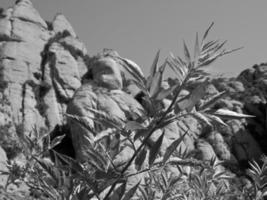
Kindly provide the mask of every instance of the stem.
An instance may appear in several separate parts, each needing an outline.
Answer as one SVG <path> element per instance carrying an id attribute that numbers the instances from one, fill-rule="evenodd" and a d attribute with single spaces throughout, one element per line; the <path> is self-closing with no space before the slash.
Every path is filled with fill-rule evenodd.
<path id="1" fill-rule="evenodd" d="M 132 162 L 135 158 L 139 152 L 143 147 L 146 143 L 151 135 L 152 135 L 155 130 L 157 130 L 157 126 L 154 126 L 149 133 L 145 138 L 142 143 L 134 153 L 130 160 L 128 161 L 126 165 L 121 172 L 120 176 L 117 179 L 112 185 L 110 189 L 106 195 L 104 199 L 105 200 L 107 200 L 109 196 L 115 187 L 118 182 L 118 181 L 122 176 L 124 172 L 128 169 Z"/>
<path id="2" fill-rule="evenodd" d="M 114 189 L 119 180 L 122 176 L 124 172 L 128 169 L 131 164 L 136 157 L 139 152 L 147 142 L 152 134 L 159 128 L 159 126 L 166 116 L 171 110 L 177 99 L 182 89 L 184 88 L 185 84 L 189 78 L 191 74 L 190 71 L 185 78 L 181 85 L 178 89 L 173 100 L 172 101 L 170 105 L 167 109 L 163 114 L 159 120 L 155 124 L 152 128 L 148 134 L 144 139 L 142 143 L 134 153 L 130 160 L 128 161 L 126 165 L 121 172 L 120 176 L 117 179 L 112 185 L 108 192 L 104 198 L 104 200 L 108 200 L 108 198 L 111 193 Z"/>
<path id="3" fill-rule="evenodd" d="M 4 190 L 7 191 L 7 188 L 9 184 L 10 179 L 10 175 L 9 174 L 5 185 Z"/>

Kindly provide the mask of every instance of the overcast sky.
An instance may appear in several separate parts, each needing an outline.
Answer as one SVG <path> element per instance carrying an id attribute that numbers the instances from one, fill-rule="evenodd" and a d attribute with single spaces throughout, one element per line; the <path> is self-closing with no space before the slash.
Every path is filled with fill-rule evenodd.
<path id="1" fill-rule="evenodd" d="M 212 21 L 216 23 L 210 35 L 210 39 L 215 39 L 228 40 L 227 46 L 229 49 L 244 46 L 244 49 L 224 57 L 213 65 L 211 69 L 216 73 L 224 73 L 229 76 L 237 75 L 240 71 L 253 65 L 267 61 L 267 0 L 261 0 L 165 0 L 31 0 L 45 20 L 52 20 L 54 15 L 59 12 L 65 15 L 71 23 L 80 39 L 85 43 L 90 55 L 95 54 L 104 48 L 111 48 L 117 50 L 121 56 L 131 59 L 144 68 L 146 73 L 151 65 L 157 49 L 162 49 L 162 58 L 165 58 L 169 51 L 182 56 L 182 44 L 183 40 L 187 41 L 192 46 L 192 42 L 195 38 L 195 32 L 202 34 Z M 0 0 L 0 7 L 6 8 L 14 3 L 14 0 Z"/>

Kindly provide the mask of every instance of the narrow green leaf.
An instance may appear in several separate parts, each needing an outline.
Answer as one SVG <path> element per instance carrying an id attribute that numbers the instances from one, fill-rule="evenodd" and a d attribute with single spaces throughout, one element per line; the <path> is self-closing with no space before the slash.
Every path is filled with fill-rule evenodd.
<path id="1" fill-rule="evenodd" d="M 208 82 L 205 82 L 194 89 L 189 96 L 189 97 L 178 103 L 178 108 L 179 106 L 180 110 L 184 110 L 191 111 L 196 104 L 201 99 L 205 96 L 206 92 L 206 88 L 208 84 Z"/>
<path id="2" fill-rule="evenodd" d="M 155 97 L 155 96 L 159 91 L 161 87 L 163 74 L 162 72 L 158 71 L 153 78 L 150 89 L 150 95 L 151 97 Z"/>
<path id="3" fill-rule="evenodd" d="M 160 123 L 159 128 L 163 128 L 174 122 L 178 120 L 179 119 L 175 116 L 173 117 L 163 121 L 164 122 Z"/>
<path id="4" fill-rule="evenodd" d="M 93 123 L 96 123 L 100 125 L 105 125 L 110 126 L 117 129 L 122 131 L 122 126 L 121 128 L 122 120 L 122 119 L 117 118 L 115 119 L 114 117 L 107 115 L 108 114 L 102 111 L 91 108 L 87 108 L 87 110 L 91 112 L 90 115 L 85 116 L 87 117 L 83 117 L 76 115 L 64 114 L 68 117 L 74 120 L 84 126 L 85 128 L 94 133 L 94 135 L 97 135 L 94 130 L 90 127 L 90 125 L 89 121 L 93 119 Z"/>
<path id="5" fill-rule="evenodd" d="M 140 187 L 140 189 L 139 189 L 142 194 L 142 200 L 151 200 L 151 197 L 150 199 L 148 195 L 151 195 L 147 193 L 149 192 L 144 188 L 146 187 Z"/>
<path id="6" fill-rule="evenodd" d="M 164 130 L 161 135 L 155 143 L 153 147 L 151 148 L 149 156 L 149 165 L 151 166 L 155 160 L 160 150 L 162 143 L 165 133 L 165 130 Z"/>
<path id="7" fill-rule="evenodd" d="M 176 77 L 179 81 L 180 84 L 184 79 L 185 73 L 184 75 L 184 70 L 181 70 L 182 66 L 174 62 L 176 61 L 170 59 L 166 61 L 168 62 L 167 63 L 170 68 L 176 73 Z"/>
<path id="8" fill-rule="evenodd" d="M 214 24 L 214 22 L 211 23 L 211 24 L 205 32 L 203 36 L 202 42 L 204 42 L 207 37 L 209 32 L 213 26 Z"/>
<path id="9" fill-rule="evenodd" d="M 105 156 L 102 155 L 101 152 L 99 152 L 89 147 L 85 152 L 82 153 L 86 153 L 87 162 L 93 166 L 97 169 L 102 171 L 106 171 L 108 166 L 108 161 L 105 157 Z"/>
<path id="10" fill-rule="evenodd" d="M 162 73 L 162 75 L 166 67 L 167 63 L 167 59 L 165 59 L 164 63 L 161 65 L 158 71 Z"/>
<path id="11" fill-rule="evenodd" d="M 146 86 L 141 83 L 138 81 L 134 79 L 129 79 L 129 81 L 128 79 L 129 83 L 133 84 L 141 90 L 142 91 L 138 92 L 138 94 L 142 92 L 143 92 L 144 96 L 149 96 L 149 92 L 146 87 Z"/>
<path id="12" fill-rule="evenodd" d="M 166 150 L 166 151 L 163 158 L 163 163 L 167 163 L 166 162 L 170 157 L 175 150 L 176 150 L 178 146 L 183 140 L 185 136 L 185 134 L 186 136 L 189 130 L 187 130 L 184 134 L 173 142 L 172 143 Z"/>
<path id="13" fill-rule="evenodd" d="M 111 129 L 113 128 L 109 128 L 107 129 L 103 131 L 102 131 L 95 136 L 94 138 L 94 142 L 98 143 L 99 142 L 105 138 L 112 135 L 116 132 L 116 129 L 115 128 Z"/>
<path id="14" fill-rule="evenodd" d="M 167 61 L 168 66 L 172 69 L 172 71 L 176 73 L 177 75 L 178 73 L 176 67 L 177 69 L 177 67 L 173 60 L 173 58 L 168 58 Z"/>
<path id="15" fill-rule="evenodd" d="M 36 158 L 38 157 L 33 156 L 34 160 L 36 160 L 41 167 L 56 181 L 59 179 L 60 173 L 59 175 L 59 170 L 56 168 L 50 163 L 46 162 L 43 160 Z"/>
<path id="16" fill-rule="evenodd" d="M 174 91 L 174 90 L 179 86 L 175 85 L 171 87 L 165 90 L 166 89 L 159 90 L 161 91 L 157 94 L 155 99 L 158 100 L 162 100 L 164 99 L 173 93 Z"/>
<path id="17" fill-rule="evenodd" d="M 187 62 L 188 65 L 191 61 L 190 54 L 186 44 L 184 40 L 183 42 L 184 48 L 184 52 L 185 58 Z"/>
<path id="18" fill-rule="evenodd" d="M 213 40 L 211 41 L 210 41 L 204 44 L 203 45 L 201 53 L 203 55 L 207 55 L 211 48 L 214 48 L 212 47 L 219 43 L 219 40 Z"/>
<path id="19" fill-rule="evenodd" d="M 226 123 L 225 124 L 221 118 L 213 115 L 207 115 L 208 118 L 212 120 L 211 121 L 214 123 L 212 124 L 216 124 L 216 123 L 223 126 L 227 127 L 228 125 Z"/>
<path id="20" fill-rule="evenodd" d="M 164 170 L 161 174 L 161 183 L 160 183 L 163 187 L 162 188 L 164 192 L 168 187 L 169 183 L 168 185 L 168 177 L 167 173 L 163 173 L 165 172 Z"/>
<path id="21" fill-rule="evenodd" d="M 22 138 L 25 142 L 27 146 L 27 148 L 30 148 L 28 149 L 33 150 L 34 146 L 35 148 L 35 143 L 33 141 L 29 136 L 25 134 L 23 138 L 22 136 Z"/>
<path id="22" fill-rule="evenodd" d="M 214 115 L 220 117 L 224 119 L 237 119 L 248 118 L 252 118 L 256 116 L 243 114 L 242 113 L 238 113 L 233 111 L 222 109 L 218 109 L 218 110 L 209 112 Z"/>
<path id="23" fill-rule="evenodd" d="M 214 179 L 212 180 L 220 179 L 221 176 L 225 174 L 225 171 L 215 171 L 215 172 L 212 177 Z"/>
<path id="24" fill-rule="evenodd" d="M 128 121 L 125 126 L 125 129 L 128 130 L 132 131 L 144 129 L 146 128 L 141 124 L 135 121 Z"/>
<path id="25" fill-rule="evenodd" d="M 136 192 L 139 186 L 141 181 L 140 181 L 130 189 L 127 191 L 127 194 L 126 192 L 122 200 L 131 200 L 131 199 Z"/>
<path id="26" fill-rule="evenodd" d="M 160 50 L 158 50 L 152 64 L 150 71 L 150 76 L 152 76 L 152 77 L 156 74 L 157 70 L 158 60 L 159 60 Z"/>
<path id="27" fill-rule="evenodd" d="M 65 163 L 67 164 L 67 167 L 68 165 L 71 169 L 80 172 L 78 171 L 82 171 L 82 169 L 78 162 L 79 161 L 77 161 L 72 158 L 65 155 L 59 153 L 53 150 L 52 149 L 53 154 Z"/>
<path id="28" fill-rule="evenodd" d="M 221 92 L 217 94 L 216 94 L 209 99 L 208 101 L 204 102 L 204 103 L 200 108 L 200 110 L 204 110 L 211 107 L 220 99 L 226 95 L 226 91 L 222 91 L 224 92 Z"/>
<path id="29" fill-rule="evenodd" d="M 146 158 L 147 152 L 146 148 L 143 148 L 138 154 L 135 160 L 135 165 L 137 170 L 140 171 L 138 170 L 142 169 L 142 166 Z"/>
<path id="30" fill-rule="evenodd" d="M 121 200 L 125 192 L 126 188 L 127 181 L 124 181 L 119 187 L 115 189 L 114 193 L 116 193 L 116 196 L 119 196 L 115 199 Z M 109 199 L 111 200 L 114 198 Z"/>
<path id="31" fill-rule="evenodd" d="M 198 33 L 196 33 L 195 47 L 194 52 L 194 66 L 195 68 L 198 64 L 198 58 L 200 54 L 200 49 L 199 44 Z"/>
<path id="32" fill-rule="evenodd" d="M 145 81 L 145 77 L 141 69 L 136 63 L 131 60 L 117 56 L 116 58 L 117 58 L 122 61 L 124 65 L 123 65 L 128 72 L 133 75 L 134 73 L 134 77 L 138 77 L 136 78 L 140 80 L 144 83 Z"/>
<path id="33" fill-rule="evenodd" d="M 63 135 L 58 136 L 52 140 L 51 144 L 50 149 L 54 148 L 56 146 L 61 143 L 65 136 L 65 134 Z"/>
<path id="34" fill-rule="evenodd" d="M 208 58 L 208 59 L 203 62 L 201 62 L 201 64 L 197 67 L 206 67 L 213 63 L 218 57 L 220 57 L 221 54 L 220 53 L 216 55 L 212 55 L 214 56 Z"/>
<path id="35" fill-rule="evenodd" d="M 197 119 L 209 126 L 209 127 L 213 127 L 213 126 L 210 121 L 209 118 L 206 117 L 205 114 L 204 114 L 200 112 L 195 112 L 191 114 Z"/>
<path id="36" fill-rule="evenodd" d="M 255 174 L 256 173 L 257 175 L 261 175 L 262 171 L 260 167 L 256 161 L 254 160 L 250 162 L 250 168 L 251 166 Z"/>
<path id="37" fill-rule="evenodd" d="M 238 51 L 244 48 L 245 47 L 238 47 L 240 48 L 230 49 L 232 50 L 222 52 L 221 55 L 222 56 L 232 53 L 236 51 Z"/>

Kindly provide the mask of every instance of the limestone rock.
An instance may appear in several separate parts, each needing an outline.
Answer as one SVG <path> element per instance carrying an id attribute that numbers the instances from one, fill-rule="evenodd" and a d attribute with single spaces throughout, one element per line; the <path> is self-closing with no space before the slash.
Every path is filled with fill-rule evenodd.
<path id="1" fill-rule="evenodd" d="M 1 127 L 5 127 L 4 130 L 8 130 L 3 136 L 3 138 L 12 136 L 13 140 L 18 140 L 15 134 L 29 134 L 34 128 L 41 133 L 53 129 L 55 125 L 64 123 L 64 119 L 63 115 L 66 109 L 66 105 L 71 98 L 75 91 L 81 84 L 81 78 L 87 69 L 87 64 L 84 58 L 88 57 L 86 47 L 75 37 L 77 37 L 70 25 L 64 16 L 58 14 L 53 24 L 54 30 L 51 30 L 47 23 L 41 17 L 38 12 L 33 6 L 30 0 L 18 0 L 14 6 L 3 12 L 0 19 L 0 95 L 3 100 L 0 111 L 1 121 Z M 10 144 L 6 144 L 2 147 L 9 150 Z M 64 30 L 68 30 L 68 35 L 64 35 Z"/>
<path id="2" fill-rule="evenodd" d="M 30 0 L 21 0 L 17 1 L 15 6 L 14 9 L 13 16 L 20 19 L 31 22 L 38 24 L 39 24 L 45 28 L 47 28 L 47 24 L 46 23 L 41 17 L 36 9 L 34 9 L 32 4 Z"/>
<path id="3" fill-rule="evenodd" d="M 70 34 L 71 36 L 76 37 L 77 37 L 76 34 L 73 29 L 71 25 L 65 17 L 65 16 L 61 14 L 57 14 L 59 15 L 56 15 L 54 19 L 52 24 L 53 30 L 53 31 L 57 33 L 60 32 L 64 32 L 66 29 Z"/>
<path id="4" fill-rule="evenodd" d="M 121 76 L 119 74 L 120 69 L 117 63 L 109 58 L 100 58 L 92 68 L 92 75 L 93 79 L 86 81 L 75 93 L 72 100 L 68 105 L 67 114 L 76 115 L 80 117 L 84 117 L 86 119 L 86 123 L 95 131 L 92 132 L 88 131 L 80 124 L 70 119 L 72 137 L 77 157 L 82 160 L 86 157 L 86 151 L 94 142 L 95 133 L 98 133 L 108 128 L 114 128 L 108 126 L 100 127 L 94 121 L 94 119 L 98 114 L 93 112 L 94 109 L 105 114 L 109 120 L 110 120 L 121 125 L 128 119 L 137 119 L 138 117 L 143 115 L 143 108 L 132 96 L 120 90 L 121 88 Z M 108 62 L 103 62 L 104 59 Z M 127 157 L 123 158 L 127 160 Z"/>

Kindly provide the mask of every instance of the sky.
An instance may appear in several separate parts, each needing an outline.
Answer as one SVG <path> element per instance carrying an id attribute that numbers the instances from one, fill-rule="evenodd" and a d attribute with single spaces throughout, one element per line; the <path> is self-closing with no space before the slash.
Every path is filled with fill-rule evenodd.
<path id="1" fill-rule="evenodd" d="M 267 0 L 195 0 L 32 0 L 34 6 L 45 20 L 51 21 L 56 13 L 63 13 L 71 23 L 80 40 L 84 42 L 88 50 L 89 55 L 93 55 L 105 48 L 110 48 L 116 50 L 123 57 L 129 58 L 141 66 L 146 74 L 149 70 L 158 49 L 161 49 L 161 60 L 162 62 L 171 51 L 175 55 L 183 56 L 183 39 L 187 42 L 191 50 L 195 39 L 196 31 L 201 36 L 209 25 L 214 21 L 215 24 L 209 36 L 211 40 L 219 39 L 228 41 L 226 47 L 229 49 L 245 47 L 239 51 L 221 58 L 208 69 L 214 74 L 223 74 L 226 76 L 236 76 L 243 70 L 252 66 L 263 62 L 267 62 Z M 0 7 L 6 8 L 13 4 L 15 0 L 0 0 Z"/>

